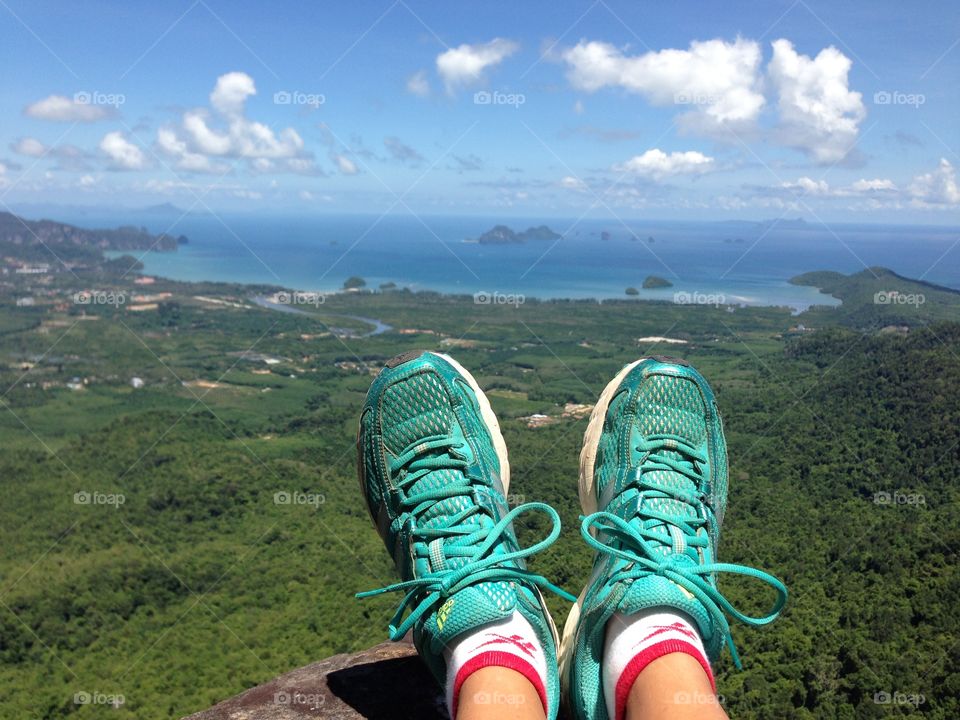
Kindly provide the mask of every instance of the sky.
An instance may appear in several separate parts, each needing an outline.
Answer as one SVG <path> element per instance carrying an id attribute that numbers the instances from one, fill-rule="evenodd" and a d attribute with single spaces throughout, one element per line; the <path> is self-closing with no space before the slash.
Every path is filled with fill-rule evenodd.
<path id="1" fill-rule="evenodd" d="M 676 219 L 767 219 L 960 225 L 960 6 L 955 2 L 768 0 L 725 2 L 587 2 L 495 1 L 469 3 L 359 0 L 349 3 L 250 2 L 246 0 L 91 1 L 0 0 L 0 211 L 43 204 L 136 208 L 169 202 L 190 212 L 327 213 L 414 213 L 541 217 L 583 216 Z"/>

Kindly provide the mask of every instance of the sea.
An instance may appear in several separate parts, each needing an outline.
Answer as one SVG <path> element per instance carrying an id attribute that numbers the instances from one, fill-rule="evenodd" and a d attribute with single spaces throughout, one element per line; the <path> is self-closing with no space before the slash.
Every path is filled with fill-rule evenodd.
<path id="1" fill-rule="evenodd" d="M 311 216 L 197 215 L 157 217 L 115 214 L 108 217 L 86 215 L 68 220 L 86 227 L 108 227 L 126 223 L 189 238 L 176 252 L 137 252 L 145 273 L 185 281 L 218 281 L 276 285 L 295 290 L 328 292 L 340 289 L 348 276 L 361 276 L 371 289 L 390 282 L 401 288 L 502 298 L 625 298 L 627 288 L 636 288 L 639 299 L 743 305 L 787 306 L 798 312 L 814 304 L 833 305 L 838 301 L 811 288 L 791 285 L 789 279 L 804 272 L 827 269 L 851 274 L 871 266 L 885 266 L 902 275 L 960 289 L 960 229 L 947 227 L 850 224 L 823 225 L 793 220 L 757 222 L 704 222 L 645 220 L 510 218 L 431 216 Z M 499 222 L 519 231 L 544 224 L 562 236 L 559 240 L 498 245 L 470 242 Z M 643 289 L 644 280 L 651 275 L 668 280 L 670 287 Z"/>

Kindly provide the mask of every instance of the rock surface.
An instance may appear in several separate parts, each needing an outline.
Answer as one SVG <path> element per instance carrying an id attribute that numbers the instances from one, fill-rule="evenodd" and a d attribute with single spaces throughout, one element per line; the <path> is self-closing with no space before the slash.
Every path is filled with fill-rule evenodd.
<path id="1" fill-rule="evenodd" d="M 388 642 L 358 653 L 337 655 L 282 675 L 262 685 L 252 688 L 209 709 L 190 716 L 185 720 L 303 720 L 307 718 L 390 720 L 416 719 L 421 720 L 444 720 L 447 716 L 441 691 L 409 642 L 392 643 Z"/>

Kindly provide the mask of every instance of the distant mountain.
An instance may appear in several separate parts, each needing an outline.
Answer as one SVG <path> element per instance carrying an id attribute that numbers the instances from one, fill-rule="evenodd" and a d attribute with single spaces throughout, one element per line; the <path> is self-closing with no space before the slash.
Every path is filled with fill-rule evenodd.
<path id="1" fill-rule="evenodd" d="M 164 233 L 154 235 L 142 227 L 124 226 L 114 229 L 99 229 L 91 230 L 64 223 L 48 220 L 31 221 L 6 212 L 0 212 L 0 242 L 23 246 L 43 245 L 52 248 L 59 246 L 96 248 L 100 250 L 142 250 L 175 251 L 179 244 L 187 243 L 187 238 L 183 236 L 178 237 Z"/>
<path id="2" fill-rule="evenodd" d="M 165 203 L 148 206 L 139 211 L 139 214 L 150 215 L 181 216 L 189 214 L 193 214 L 192 211 L 186 211 L 171 203 L 167 202 Z"/>
<path id="3" fill-rule="evenodd" d="M 533 240 L 557 240 L 563 237 L 545 225 L 530 228 L 521 232 L 517 232 L 504 225 L 497 225 L 487 231 L 474 240 L 470 240 L 466 242 L 474 242 L 482 244 L 518 244 Z"/>

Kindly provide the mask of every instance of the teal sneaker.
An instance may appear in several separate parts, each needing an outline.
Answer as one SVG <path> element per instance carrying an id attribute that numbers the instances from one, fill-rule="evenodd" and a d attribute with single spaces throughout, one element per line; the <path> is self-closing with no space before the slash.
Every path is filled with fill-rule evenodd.
<path id="1" fill-rule="evenodd" d="M 399 590 L 406 594 L 390 624 L 390 639 L 399 640 L 412 628 L 415 647 L 442 687 L 447 677 L 443 649 L 464 634 L 507 619 L 517 610 L 536 631 L 547 658 L 547 716 L 554 719 L 558 708 L 557 633 L 539 588 L 546 588 L 573 601 L 573 597 L 526 569 L 525 558 L 552 544 L 560 533 L 559 515 L 547 505 L 533 502 L 509 510 L 505 496 L 509 489 L 509 466 L 505 443 L 490 404 L 474 378 L 451 357 L 427 352 L 410 352 L 391 359 L 372 384 L 361 415 L 358 436 L 358 475 L 368 510 L 402 578 L 399 583 L 357 595 L 363 597 Z M 519 548 L 512 523 L 520 514 L 535 511 L 544 512 L 553 525 L 548 537 L 529 547 Z"/>
<path id="2" fill-rule="evenodd" d="M 608 719 L 601 677 L 606 622 L 615 613 L 631 614 L 650 608 L 666 608 L 684 613 L 695 621 L 710 659 L 715 660 L 726 644 L 740 667 L 725 613 L 750 626 L 772 623 L 786 603 L 787 589 L 779 579 L 753 568 L 716 562 L 719 534 L 726 506 L 728 467 L 722 425 L 713 394 L 705 379 L 685 361 L 658 356 L 641 359 L 627 366 L 607 385 L 591 415 L 580 458 L 580 500 L 585 516 L 580 529 L 585 539 L 596 550 L 592 574 L 566 622 L 561 647 L 561 670 L 567 700 L 574 718 Z M 750 617 L 736 610 L 717 588 L 717 575 L 723 571 L 757 578 L 775 589 L 778 597 L 768 616 Z"/>

